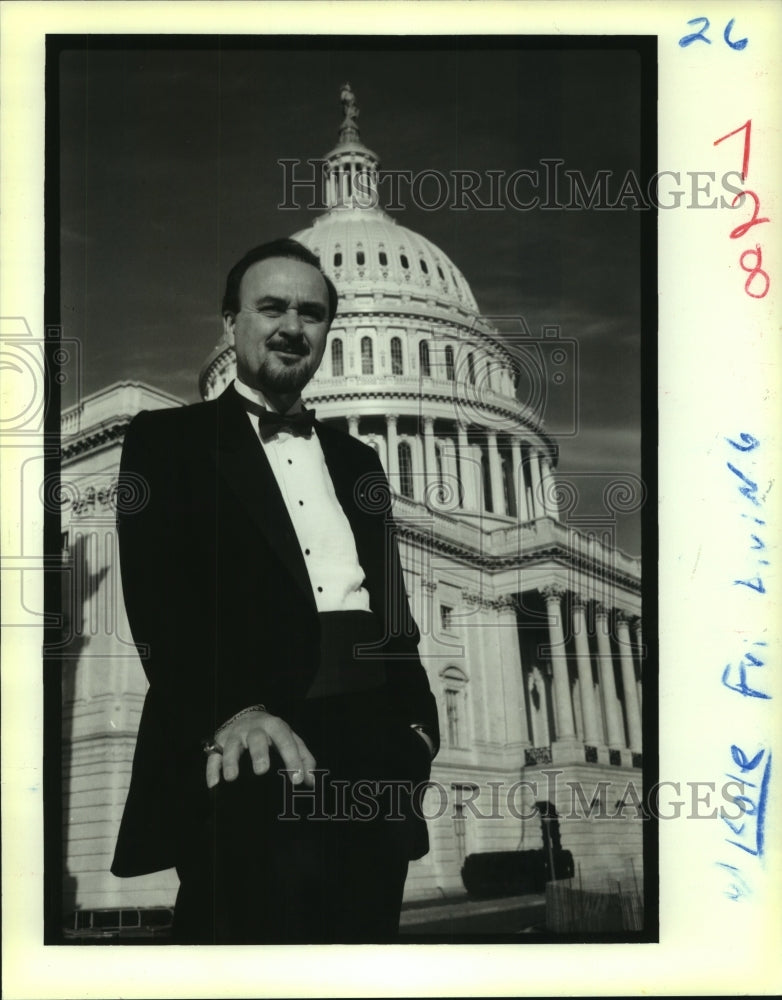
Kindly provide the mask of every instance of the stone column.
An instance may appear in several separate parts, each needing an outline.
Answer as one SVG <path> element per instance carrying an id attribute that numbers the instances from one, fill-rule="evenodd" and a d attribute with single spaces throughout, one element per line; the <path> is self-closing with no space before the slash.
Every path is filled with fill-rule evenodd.
<path id="1" fill-rule="evenodd" d="M 350 436 L 358 438 L 359 436 L 359 418 L 356 416 L 348 416 L 348 428 Z"/>
<path id="2" fill-rule="evenodd" d="M 644 673 L 643 669 L 644 657 L 643 637 L 642 630 L 642 620 L 640 616 L 633 619 L 633 634 L 635 642 L 635 651 L 638 662 L 638 671 L 639 679 L 637 688 L 639 705 L 642 707 L 643 701 L 643 677 Z"/>
<path id="3" fill-rule="evenodd" d="M 515 599 L 506 596 L 497 602 L 499 620 L 498 624 L 501 655 L 501 663 L 503 686 L 502 690 L 508 741 L 512 743 L 520 742 L 525 745 L 531 745 L 524 693 L 524 686 Z"/>
<path id="4" fill-rule="evenodd" d="M 424 446 L 426 497 L 428 504 L 432 505 L 436 500 L 437 466 L 433 428 L 434 418 L 426 416 L 424 420 Z"/>
<path id="5" fill-rule="evenodd" d="M 463 493 L 463 505 L 466 510 L 478 510 L 480 493 L 478 489 L 477 478 L 480 474 L 480 469 L 476 469 L 468 439 L 467 428 L 461 424 L 457 424 L 459 459 L 459 476 Z"/>
<path id="6" fill-rule="evenodd" d="M 542 490 L 541 473 L 539 459 L 539 453 L 534 448 L 530 450 L 530 462 L 532 494 L 533 516 L 536 519 L 545 515 L 545 511 L 542 505 Z"/>
<path id="7" fill-rule="evenodd" d="M 556 740 L 575 740 L 575 729 L 570 690 L 568 665 L 565 653 L 565 641 L 562 622 L 561 599 L 565 591 L 555 586 L 546 586 L 541 591 L 545 600 L 548 617 L 548 625 L 551 653 L 557 720 Z"/>
<path id="8" fill-rule="evenodd" d="M 511 443 L 512 464 L 514 475 L 514 486 L 516 494 L 517 512 L 517 516 L 522 523 L 530 520 L 527 506 L 526 489 L 521 448 L 520 442 L 514 438 Z"/>
<path id="9" fill-rule="evenodd" d="M 497 435 L 495 431 L 487 430 L 486 435 L 492 497 L 492 512 L 498 514 L 506 514 L 505 504 L 501 462 L 497 442 Z"/>
<path id="10" fill-rule="evenodd" d="M 546 515 L 556 520 L 560 516 L 554 498 L 554 480 L 551 465 L 547 457 L 542 455 L 541 459 L 543 503 Z"/>
<path id="11" fill-rule="evenodd" d="M 608 610 L 603 606 L 599 604 L 595 608 L 597 638 L 601 683 L 606 716 L 606 724 L 608 735 L 608 744 L 610 749 L 620 749 L 625 747 L 625 740 L 620 707 L 617 696 L 613 668 L 613 662 L 609 637 L 609 617 Z"/>
<path id="12" fill-rule="evenodd" d="M 388 472 L 389 480 L 392 490 L 397 493 L 400 491 L 398 452 L 397 419 L 397 415 L 386 415 L 386 437 L 388 457 Z"/>
<path id="13" fill-rule="evenodd" d="M 618 612 L 616 617 L 617 625 L 617 637 L 620 651 L 621 667 L 628 727 L 630 749 L 636 752 L 642 752 L 642 730 L 640 710 L 637 694 L 637 689 L 628 618 L 624 613 Z"/>
<path id="14" fill-rule="evenodd" d="M 574 595 L 572 602 L 572 615 L 577 662 L 584 731 L 584 742 L 593 745 L 601 744 L 603 740 L 596 704 L 584 602 L 578 595 Z"/>

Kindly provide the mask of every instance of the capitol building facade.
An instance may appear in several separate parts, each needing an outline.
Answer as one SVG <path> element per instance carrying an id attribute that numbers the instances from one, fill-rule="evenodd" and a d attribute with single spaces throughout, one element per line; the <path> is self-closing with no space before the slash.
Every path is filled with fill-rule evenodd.
<path id="1" fill-rule="evenodd" d="M 643 667 L 640 562 L 615 548 L 613 526 L 623 507 L 622 491 L 607 490 L 604 515 L 575 518 L 573 491 L 557 475 L 558 447 L 543 425 L 540 406 L 519 401 L 519 379 L 543 379 L 534 345 L 510 345 L 481 313 L 465 277 L 442 250 L 392 219 L 377 202 L 379 158 L 360 141 L 354 97 L 347 87 L 338 144 L 324 159 L 325 212 L 307 229 L 292 235 L 315 252 L 341 295 L 322 366 L 303 397 L 322 421 L 339 427 L 377 450 L 393 490 L 395 520 L 408 591 L 422 637 L 419 650 L 440 710 L 442 746 L 425 800 L 432 845 L 429 855 L 411 865 L 406 899 L 464 892 L 461 869 L 467 855 L 557 846 L 570 852 L 581 879 L 641 882 L 642 823 L 637 810 L 620 808 L 625 801 L 641 801 Z M 124 614 L 116 553 L 114 511 L 121 444 L 128 422 L 140 410 L 183 405 L 178 398 L 142 383 L 120 382 L 86 398 L 62 415 L 63 559 L 70 627 L 63 648 L 64 910 L 171 906 L 178 885 L 173 871 L 121 881 L 108 872 L 129 778 L 145 683 Z M 208 356 L 198 378 L 203 399 L 217 396 L 234 378 L 234 351 L 222 340 Z"/>

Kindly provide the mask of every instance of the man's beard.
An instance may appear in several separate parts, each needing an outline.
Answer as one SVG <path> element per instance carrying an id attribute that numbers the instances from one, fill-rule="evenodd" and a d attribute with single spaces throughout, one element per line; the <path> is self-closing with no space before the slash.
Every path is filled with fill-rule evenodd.
<path id="1" fill-rule="evenodd" d="M 279 393 L 285 393 L 300 392 L 308 383 L 313 375 L 311 357 L 303 356 L 301 360 L 289 365 L 279 359 L 274 359 L 273 355 L 265 358 L 260 367 L 258 374 L 258 379 L 261 387 Z"/>

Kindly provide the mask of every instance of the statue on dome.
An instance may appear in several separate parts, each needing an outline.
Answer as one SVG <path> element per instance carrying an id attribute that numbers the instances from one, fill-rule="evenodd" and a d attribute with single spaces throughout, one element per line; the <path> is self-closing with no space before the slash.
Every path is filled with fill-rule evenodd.
<path id="1" fill-rule="evenodd" d="M 345 119 L 345 123 L 355 125 L 359 114 L 359 109 L 356 103 L 356 98 L 349 82 L 342 84 L 340 98 L 343 107 Z"/>

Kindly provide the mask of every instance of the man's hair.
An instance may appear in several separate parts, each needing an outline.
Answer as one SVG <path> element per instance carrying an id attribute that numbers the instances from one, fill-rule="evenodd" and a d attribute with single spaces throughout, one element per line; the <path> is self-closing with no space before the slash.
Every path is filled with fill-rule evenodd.
<path id="1" fill-rule="evenodd" d="M 314 253 L 298 241 L 288 238 L 282 238 L 252 248 L 232 267 L 228 274 L 222 302 L 222 313 L 237 313 L 240 308 L 240 285 L 245 272 L 254 264 L 270 258 L 278 258 L 293 259 L 312 266 L 320 272 L 326 284 L 329 302 L 329 324 L 333 321 L 338 305 L 338 294 L 333 282 L 324 272 L 319 259 Z"/>

